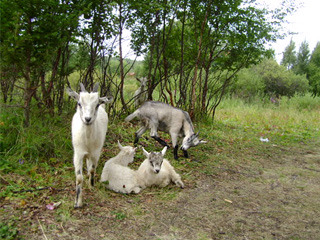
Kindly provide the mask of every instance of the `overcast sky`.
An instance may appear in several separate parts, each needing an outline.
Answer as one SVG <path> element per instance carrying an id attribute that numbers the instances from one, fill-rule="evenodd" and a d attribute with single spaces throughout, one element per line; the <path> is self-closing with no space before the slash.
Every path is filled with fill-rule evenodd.
<path id="1" fill-rule="evenodd" d="M 296 45 L 296 51 L 298 51 L 301 43 L 305 40 L 309 43 L 309 49 L 311 54 L 317 43 L 320 42 L 320 0 L 295 0 L 296 4 L 299 5 L 300 2 L 303 5 L 294 13 L 288 19 L 289 23 L 284 25 L 286 29 L 290 32 L 294 32 L 298 34 L 296 34 L 287 36 L 284 40 L 279 40 L 271 46 L 275 49 L 277 62 L 280 62 L 282 58 L 282 54 L 286 46 L 288 46 L 292 37 Z M 264 1 L 272 7 L 279 6 L 279 0 L 260 0 Z"/>

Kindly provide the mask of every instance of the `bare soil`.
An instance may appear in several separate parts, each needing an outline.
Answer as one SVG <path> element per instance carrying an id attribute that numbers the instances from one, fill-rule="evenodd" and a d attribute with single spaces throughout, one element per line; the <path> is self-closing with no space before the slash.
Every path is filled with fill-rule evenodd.
<path id="1" fill-rule="evenodd" d="M 86 206 L 81 209 L 73 209 L 74 186 L 71 181 L 64 189 L 50 189 L 42 191 L 34 202 L 25 204 L 16 201 L 4 200 L 1 204 L 1 220 L 13 219 L 17 222 L 19 230 L 19 237 L 27 239 L 175 239 L 319 239 L 320 235 L 320 152 L 319 143 L 314 142 L 309 144 L 301 143 L 295 147 L 281 147 L 269 144 L 264 147 L 247 151 L 242 156 L 230 155 L 230 159 L 235 157 L 234 164 L 220 162 L 212 164 L 204 164 L 204 160 L 185 160 L 185 164 L 195 164 L 200 167 L 177 169 L 186 185 L 186 189 L 179 189 L 173 185 L 163 189 L 155 188 L 146 189 L 140 195 L 120 195 L 104 189 L 102 185 L 98 185 L 94 191 L 84 190 L 84 199 Z M 57 195 L 57 200 L 63 199 L 60 207 L 51 211 L 45 208 L 45 199 L 47 195 Z M 215 161 L 213 156 L 206 162 Z"/>

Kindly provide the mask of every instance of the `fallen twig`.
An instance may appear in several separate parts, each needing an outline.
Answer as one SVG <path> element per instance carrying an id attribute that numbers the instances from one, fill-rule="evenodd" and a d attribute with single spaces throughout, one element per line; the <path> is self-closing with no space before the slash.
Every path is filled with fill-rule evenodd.
<path id="1" fill-rule="evenodd" d="M 51 189 L 53 187 L 41 187 L 43 188 L 28 189 L 16 191 L 13 191 L 13 193 L 17 193 L 28 192 L 40 191 L 41 190 Z"/>
<path id="2" fill-rule="evenodd" d="M 316 169 L 312 169 L 312 168 L 305 167 L 305 169 L 312 171 L 320 172 L 320 170 Z"/>
<path id="3" fill-rule="evenodd" d="M 48 239 L 45 233 L 41 223 L 40 222 L 39 218 L 37 216 L 37 219 L 43 234 L 45 239 L 48 240 Z"/>

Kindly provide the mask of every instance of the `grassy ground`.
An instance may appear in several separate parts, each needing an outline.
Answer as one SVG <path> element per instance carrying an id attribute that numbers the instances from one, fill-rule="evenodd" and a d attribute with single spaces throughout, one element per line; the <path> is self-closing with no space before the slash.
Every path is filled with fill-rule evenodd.
<path id="1" fill-rule="evenodd" d="M 214 122 L 207 120 L 194 123 L 196 130 L 201 129 L 201 136 L 209 143 L 189 150 L 190 159 L 183 158 L 181 152 L 179 161 L 174 160 L 172 150 L 167 151 L 167 157 L 180 175 L 186 186 L 184 190 L 172 185 L 162 189 L 154 188 L 146 189 L 137 195 L 123 195 L 106 190 L 102 184 L 98 183 L 93 191 L 84 186 L 84 208 L 74 210 L 73 205 L 75 192 L 70 139 L 69 115 L 56 120 L 59 128 L 49 127 L 41 132 L 45 124 L 35 131 L 41 136 L 44 132 L 49 143 L 43 146 L 46 141 L 34 140 L 20 155 L 12 156 L 1 164 L 0 223 L 0 238 L 7 239 L 243 239 L 317 239 L 320 235 L 320 147 L 320 138 L 319 127 L 320 107 L 316 103 L 311 109 L 302 106 L 302 101 L 291 105 L 267 106 L 260 104 L 248 105 L 239 101 L 227 100 L 221 105 Z M 101 173 L 104 162 L 118 152 L 116 141 L 119 139 L 123 145 L 131 145 L 138 123 L 111 122 L 97 173 Z M 148 150 L 160 150 L 161 146 L 146 137 L 139 142 Z M 143 160 L 142 150 L 138 150 L 135 162 L 130 166 L 136 169 Z M 48 204 L 62 202 L 54 211 L 47 209 Z M 46 149 L 51 146 L 55 155 L 41 152 L 41 147 Z M 20 132 L 27 139 L 31 133 Z M 261 142 L 260 137 L 270 142 Z M 22 145 L 29 141 L 16 143 Z M 169 136 L 163 135 L 169 142 Z"/>

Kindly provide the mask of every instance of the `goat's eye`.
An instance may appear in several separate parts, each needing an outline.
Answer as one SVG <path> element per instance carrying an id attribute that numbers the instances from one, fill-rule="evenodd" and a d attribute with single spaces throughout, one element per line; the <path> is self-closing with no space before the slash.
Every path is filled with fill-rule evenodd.
<path id="1" fill-rule="evenodd" d="M 96 109 L 98 109 L 100 105 L 101 104 L 97 104 Z"/>
<path id="2" fill-rule="evenodd" d="M 80 103 L 78 101 L 78 106 L 81 108 L 82 107 Z"/>

